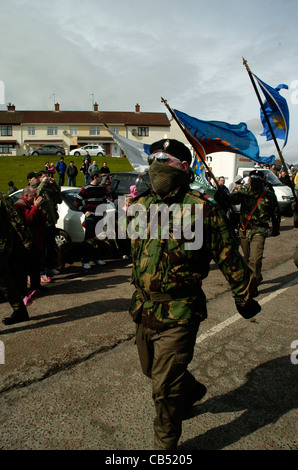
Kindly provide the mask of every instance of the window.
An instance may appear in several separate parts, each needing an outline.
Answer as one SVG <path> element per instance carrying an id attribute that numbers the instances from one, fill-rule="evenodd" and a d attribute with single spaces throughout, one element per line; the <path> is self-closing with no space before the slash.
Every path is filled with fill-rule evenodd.
<path id="1" fill-rule="evenodd" d="M 90 126 L 90 136 L 96 136 L 100 135 L 100 126 Z"/>
<path id="2" fill-rule="evenodd" d="M 47 135 L 58 135 L 58 127 L 55 127 L 51 126 L 47 128 Z"/>
<path id="3" fill-rule="evenodd" d="M 117 134 L 119 134 L 119 127 L 112 127 L 112 131 Z"/>
<path id="4" fill-rule="evenodd" d="M 12 126 L 1 126 L 1 136 L 12 136 Z"/>
<path id="5" fill-rule="evenodd" d="M 0 144 L 0 154 L 10 154 L 12 153 L 13 145 L 9 144 Z"/>
<path id="6" fill-rule="evenodd" d="M 35 127 L 33 126 L 29 126 L 28 129 L 28 135 L 31 136 L 35 136 Z"/>
<path id="7" fill-rule="evenodd" d="M 138 136 L 149 136 L 149 127 L 138 127 Z"/>
<path id="8" fill-rule="evenodd" d="M 77 127 L 70 127 L 70 132 L 71 136 L 77 136 Z"/>

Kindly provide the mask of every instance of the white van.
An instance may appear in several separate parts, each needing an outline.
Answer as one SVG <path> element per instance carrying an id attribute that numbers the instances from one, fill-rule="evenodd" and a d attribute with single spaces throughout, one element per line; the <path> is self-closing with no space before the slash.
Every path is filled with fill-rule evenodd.
<path id="1" fill-rule="evenodd" d="M 228 188 L 234 181 L 237 175 L 244 177 L 249 175 L 250 171 L 254 170 L 254 166 L 255 162 L 252 160 L 239 154 L 228 152 L 217 152 L 206 156 L 206 161 L 213 174 L 217 179 L 221 176 L 225 176 L 225 184 Z M 272 184 L 281 212 L 286 215 L 292 215 L 292 203 L 294 200 L 294 196 L 291 190 L 288 186 L 283 185 L 271 170 L 257 168 L 255 169 L 260 170 L 265 173 L 265 179 Z"/>

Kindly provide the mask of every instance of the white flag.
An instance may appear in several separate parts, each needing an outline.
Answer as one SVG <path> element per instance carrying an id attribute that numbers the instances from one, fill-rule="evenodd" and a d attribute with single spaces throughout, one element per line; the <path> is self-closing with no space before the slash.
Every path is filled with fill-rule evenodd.
<path id="1" fill-rule="evenodd" d="M 148 153 L 146 153 L 145 148 L 149 149 L 149 145 L 133 141 L 129 139 L 125 138 L 118 134 L 112 131 L 109 127 L 105 125 L 106 128 L 109 132 L 114 140 L 120 147 L 123 151 L 135 171 L 142 173 L 149 169 L 148 158 Z"/>

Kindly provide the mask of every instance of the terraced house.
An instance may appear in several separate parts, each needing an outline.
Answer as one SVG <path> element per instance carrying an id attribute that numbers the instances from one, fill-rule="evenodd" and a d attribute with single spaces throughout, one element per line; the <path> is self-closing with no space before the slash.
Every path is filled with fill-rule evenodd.
<path id="1" fill-rule="evenodd" d="M 91 111 L 60 111 L 60 105 L 56 102 L 54 111 L 28 111 L 16 110 L 15 105 L 9 103 L 6 110 L 0 110 L 0 155 L 27 155 L 41 146 L 51 144 L 63 146 L 67 155 L 70 150 L 90 144 L 100 144 L 108 155 L 115 157 L 121 156 L 121 150 L 111 137 L 104 124 L 117 133 L 129 139 L 149 144 L 166 136 L 170 137 L 171 124 L 166 113 L 148 112 L 141 112 L 138 103 L 133 112 L 123 112 L 101 111 L 96 102 Z"/>

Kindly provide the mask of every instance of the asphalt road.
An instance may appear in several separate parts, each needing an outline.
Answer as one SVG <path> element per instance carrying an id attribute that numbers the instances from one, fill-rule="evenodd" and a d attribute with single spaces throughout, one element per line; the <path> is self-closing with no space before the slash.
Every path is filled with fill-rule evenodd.
<path id="1" fill-rule="evenodd" d="M 98 450 L 110 452 L 152 450 L 153 441 L 152 426 L 154 415 L 150 381 L 142 375 L 134 342 L 134 326 L 128 314 L 129 303 L 133 288 L 129 283 L 130 269 L 128 261 L 110 259 L 104 267 L 97 266 L 85 274 L 79 264 L 68 265 L 52 284 L 48 284 L 46 293 L 29 306 L 30 321 L 10 327 L 0 326 L 0 343 L 5 361 L 0 366 L 0 450 Z M 206 384 L 208 391 L 202 402 L 194 407 L 192 415 L 184 423 L 178 451 L 190 454 L 198 450 L 297 450 L 297 413 L 298 339 L 297 314 L 298 274 L 292 258 L 298 239 L 292 218 L 284 218 L 280 238 L 267 238 L 263 266 L 263 281 L 258 299 L 262 306 L 262 312 L 252 321 L 246 321 L 237 313 L 229 288 L 223 276 L 214 264 L 203 286 L 208 300 L 208 319 L 201 324 L 194 357 L 190 369 L 198 379 Z M 8 304 L 0 304 L 0 319 L 10 313 Z"/>

